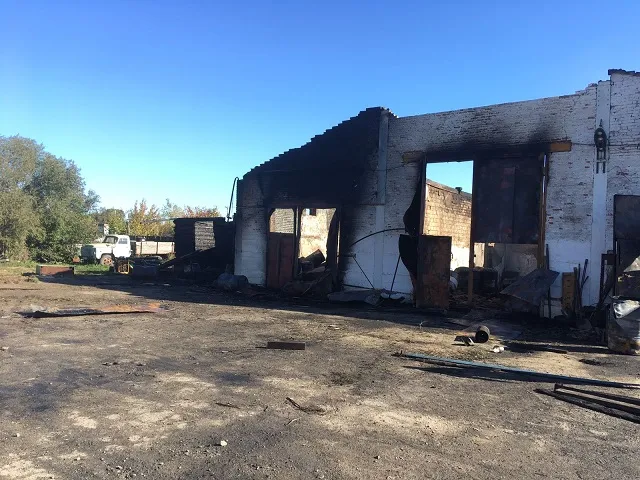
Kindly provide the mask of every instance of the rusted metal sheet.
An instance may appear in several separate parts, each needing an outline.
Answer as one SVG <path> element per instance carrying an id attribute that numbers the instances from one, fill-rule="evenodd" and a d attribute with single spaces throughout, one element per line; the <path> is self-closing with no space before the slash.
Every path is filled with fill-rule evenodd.
<path id="1" fill-rule="evenodd" d="M 479 159 L 474 164 L 474 197 L 473 220 L 474 224 L 473 241 L 477 243 L 494 243 L 537 244 L 540 236 L 540 213 L 541 187 L 543 172 L 543 158 L 539 156 L 517 157 L 493 159 Z"/>
<path id="2" fill-rule="evenodd" d="M 544 269 L 536 269 L 525 276 L 518 279 L 518 280 L 501 291 L 501 294 L 512 296 L 533 305 L 539 305 L 541 301 L 547 294 L 548 290 L 558 276 L 560 272 Z"/>
<path id="3" fill-rule="evenodd" d="M 59 275 L 74 275 L 75 271 L 74 267 L 66 266 L 39 265 L 36 265 L 36 275 L 44 276 Z"/>
<path id="4" fill-rule="evenodd" d="M 640 240 L 640 196 L 632 195 L 614 195 L 614 236 L 616 240 Z"/>
<path id="5" fill-rule="evenodd" d="M 267 286 L 270 288 L 279 289 L 289 282 L 293 279 L 293 275 L 295 251 L 295 234 L 289 234 L 270 232 L 268 235 L 268 254 L 267 277 Z"/>
<path id="6" fill-rule="evenodd" d="M 418 243 L 418 267 L 417 286 L 415 294 L 416 306 L 420 308 L 427 307 L 449 309 L 449 287 L 452 238 L 447 236 L 434 236 L 420 235 Z"/>

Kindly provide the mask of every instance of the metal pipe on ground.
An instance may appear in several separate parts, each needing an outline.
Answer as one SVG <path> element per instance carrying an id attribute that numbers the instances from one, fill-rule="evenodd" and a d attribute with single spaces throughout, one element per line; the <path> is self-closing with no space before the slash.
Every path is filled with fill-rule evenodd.
<path id="1" fill-rule="evenodd" d="M 618 418 L 640 424 L 640 416 L 629 413 L 615 408 L 611 408 L 592 402 L 590 398 L 589 400 L 579 398 L 558 392 L 542 389 L 536 389 L 535 392 L 542 394 L 585 408 L 612 416 Z"/>
<path id="2" fill-rule="evenodd" d="M 576 377 L 553 374 L 495 364 L 460 360 L 443 357 L 432 356 L 416 353 L 407 353 L 399 352 L 396 356 L 402 357 L 439 365 L 486 370 L 495 371 L 507 372 L 520 375 L 540 378 L 541 381 L 600 386 L 616 388 L 636 389 L 640 389 L 640 384 L 610 381 L 581 377 Z"/>

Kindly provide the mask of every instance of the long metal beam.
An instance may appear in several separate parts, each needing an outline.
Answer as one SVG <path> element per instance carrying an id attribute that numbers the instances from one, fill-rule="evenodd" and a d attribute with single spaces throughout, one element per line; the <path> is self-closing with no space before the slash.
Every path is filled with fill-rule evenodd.
<path id="1" fill-rule="evenodd" d="M 636 398 L 596 391 L 591 390 L 587 390 L 568 386 L 560 384 L 556 384 L 554 387 L 554 391 L 559 391 L 563 390 L 580 393 L 588 395 L 594 396 L 625 403 L 631 404 L 640 407 L 640 398 Z M 638 413 L 640 416 L 640 411 Z"/>
<path id="2" fill-rule="evenodd" d="M 563 401 L 588 409 L 618 418 L 630 421 L 636 423 L 640 423 L 640 416 L 636 415 L 614 408 L 610 408 L 588 400 L 585 398 L 579 398 L 576 396 L 570 396 L 567 394 L 563 394 L 559 391 L 555 392 L 550 390 L 540 389 L 534 390 L 538 393 L 550 396 Z"/>
<path id="3" fill-rule="evenodd" d="M 486 370 L 508 372 L 521 375 L 537 377 L 544 381 L 574 384 L 590 385 L 617 388 L 636 389 L 640 389 L 640 384 L 610 381 L 581 377 L 576 377 L 553 374 L 495 364 L 460 360 L 443 357 L 432 356 L 416 353 L 407 353 L 399 352 L 397 356 L 408 358 L 434 364 L 448 366 L 481 369 Z"/>

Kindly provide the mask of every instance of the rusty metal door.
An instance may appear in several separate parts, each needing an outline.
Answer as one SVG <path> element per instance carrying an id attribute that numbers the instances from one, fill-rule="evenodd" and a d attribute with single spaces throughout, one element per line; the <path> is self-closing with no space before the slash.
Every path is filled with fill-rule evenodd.
<path id="1" fill-rule="evenodd" d="M 293 279 L 294 262 L 295 252 L 295 234 L 270 232 L 268 235 L 268 240 L 267 285 L 269 288 L 280 289 L 287 283 Z"/>
<path id="2" fill-rule="evenodd" d="M 449 309 L 449 289 L 451 254 L 452 238 L 447 236 L 435 236 L 421 235 L 418 242 L 418 266 L 417 285 L 415 297 L 417 307 L 427 307 Z"/>

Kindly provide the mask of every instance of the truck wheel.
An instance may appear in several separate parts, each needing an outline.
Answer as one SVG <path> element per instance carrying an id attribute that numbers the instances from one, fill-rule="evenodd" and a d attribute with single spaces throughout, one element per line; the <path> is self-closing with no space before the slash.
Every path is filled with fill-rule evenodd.
<path id="1" fill-rule="evenodd" d="M 111 266 L 114 264 L 114 260 L 111 254 L 103 254 L 100 259 L 100 264 L 102 265 Z"/>

